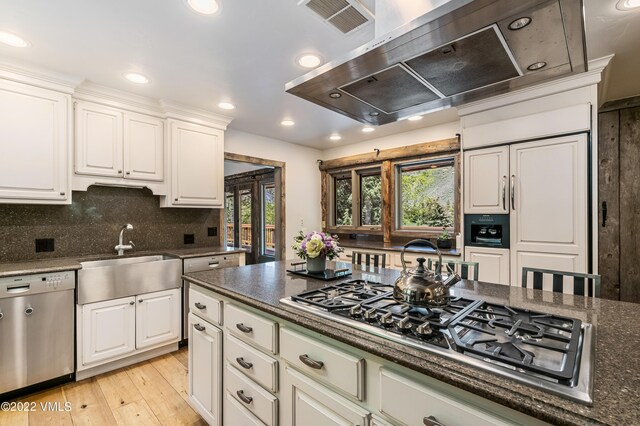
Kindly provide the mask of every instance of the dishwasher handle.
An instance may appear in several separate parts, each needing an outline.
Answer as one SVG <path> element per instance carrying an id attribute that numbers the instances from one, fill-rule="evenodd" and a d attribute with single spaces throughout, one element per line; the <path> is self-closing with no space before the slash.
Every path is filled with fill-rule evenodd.
<path id="1" fill-rule="evenodd" d="M 21 284 L 17 285 L 9 286 L 6 287 L 6 292 L 10 294 L 17 294 L 26 292 L 30 290 L 30 284 L 26 283 L 28 284 Z"/>

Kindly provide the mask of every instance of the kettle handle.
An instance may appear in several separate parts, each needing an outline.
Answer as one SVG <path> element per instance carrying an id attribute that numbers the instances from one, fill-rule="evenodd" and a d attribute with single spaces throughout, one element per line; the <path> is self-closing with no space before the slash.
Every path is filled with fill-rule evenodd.
<path id="1" fill-rule="evenodd" d="M 405 244 L 402 249 L 401 254 L 402 274 L 406 273 L 406 263 L 404 258 L 405 250 L 409 247 L 413 245 L 427 245 L 435 249 L 439 259 L 438 265 L 436 269 L 436 275 L 439 275 L 441 273 L 442 259 L 442 255 L 439 249 L 431 241 L 424 239 L 414 239 Z"/>

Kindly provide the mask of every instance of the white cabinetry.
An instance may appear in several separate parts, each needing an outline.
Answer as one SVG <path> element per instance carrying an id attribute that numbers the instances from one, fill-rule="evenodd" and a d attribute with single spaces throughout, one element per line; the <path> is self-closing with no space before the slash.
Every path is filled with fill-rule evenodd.
<path id="1" fill-rule="evenodd" d="M 161 119 L 145 115 L 127 112 L 111 107 L 79 101 L 76 106 L 76 151 L 75 170 L 77 174 L 149 181 L 162 181 L 164 161 L 164 123 Z"/>
<path id="2" fill-rule="evenodd" d="M 220 414 L 222 383 L 222 331 L 213 325 L 190 313 L 189 318 L 189 368 L 189 397 L 192 405 L 205 420 L 212 426 L 221 425 Z"/>
<path id="3" fill-rule="evenodd" d="M 587 272 L 587 220 L 588 216 L 587 193 L 587 146 L 586 133 L 538 141 L 514 144 L 507 147 L 489 148 L 465 152 L 465 213 L 501 213 L 510 214 L 510 233 L 509 280 L 512 285 L 521 285 L 522 267 L 526 266 L 574 272 Z M 466 253 L 465 260 L 480 262 L 480 280 L 490 282 L 497 277 L 503 284 L 506 267 L 503 260 L 504 252 L 480 250 L 474 250 Z"/>
<path id="4" fill-rule="evenodd" d="M 139 349 L 157 345 L 169 341 L 178 340 L 181 335 L 180 323 L 181 321 L 181 292 L 177 289 L 172 289 L 138 296 L 136 311 L 136 347 Z"/>
<path id="5" fill-rule="evenodd" d="M 135 348 L 135 335 L 136 313 L 134 296 L 118 299 L 82 305 L 82 363 L 86 365 L 115 358 L 133 352 Z"/>
<path id="6" fill-rule="evenodd" d="M 163 207 L 214 207 L 221 208 L 223 204 L 224 186 L 223 164 L 224 160 L 224 132 L 214 128 L 173 119 L 169 119 L 170 184 L 169 195 L 164 199 Z"/>
<path id="7" fill-rule="evenodd" d="M 69 95 L 16 82 L 0 79 L 0 202 L 8 203 L 57 204 L 71 204 L 70 181 L 70 134 L 69 127 L 71 99 Z"/>
<path id="8" fill-rule="evenodd" d="M 479 262 L 479 273 L 478 280 L 485 282 L 509 285 L 510 281 L 510 260 L 509 249 L 466 246 L 465 249 L 465 261 Z"/>
<path id="9" fill-rule="evenodd" d="M 507 192 L 509 169 L 509 146 L 504 146 L 474 151 L 468 151 L 464 153 L 464 188 L 464 213 L 468 214 L 479 213 L 483 214 L 498 213 L 508 213 Z"/>
<path id="10" fill-rule="evenodd" d="M 97 366 L 103 366 L 103 369 L 85 373 L 82 378 L 120 367 L 107 368 L 103 365 L 180 341 L 181 332 L 181 295 L 180 288 L 87 304 L 79 306 L 77 322 L 78 326 L 78 371 L 93 369 Z"/>

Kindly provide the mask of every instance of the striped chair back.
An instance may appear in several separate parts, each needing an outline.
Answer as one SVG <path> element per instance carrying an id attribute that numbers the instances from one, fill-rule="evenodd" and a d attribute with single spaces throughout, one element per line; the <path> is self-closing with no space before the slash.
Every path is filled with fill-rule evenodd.
<path id="1" fill-rule="evenodd" d="M 352 251 L 352 264 L 363 265 L 368 267 L 371 266 L 378 268 L 384 268 L 386 264 L 386 253 L 373 253 L 357 251 Z"/>
<path id="2" fill-rule="evenodd" d="M 452 261 L 448 260 L 444 263 L 447 265 L 454 271 L 458 273 L 462 279 L 472 279 L 477 282 L 479 273 L 479 262 L 461 261 Z M 438 265 L 438 261 L 429 258 L 427 262 L 427 269 L 432 270 L 437 269 Z"/>
<path id="3" fill-rule="evenodd" d="M 563 293 L 564 287 L 565 277 L 572 277 L 573 294 L 583 296 L 596 297 L 600 297 L 600 291 L 601 277 L 598 275 L 579 273 L 551 270 L 526 267 L 522 267 L 522 287 L 528 288 L 528 276 L 532 275 L 533 279 L 532 288 L 542 290 L 543 288 L 544 275 L 552 275 L 552 291 Z"/>

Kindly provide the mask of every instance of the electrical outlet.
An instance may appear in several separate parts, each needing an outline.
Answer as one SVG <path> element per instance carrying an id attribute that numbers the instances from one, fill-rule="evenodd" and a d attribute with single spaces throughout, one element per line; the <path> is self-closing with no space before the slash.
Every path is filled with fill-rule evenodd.
<path id="1" fill-rule="evenodd" d="M 195 235 L 193 234 L 184 234 L 184 244 L 194 244 L 195 242 Z"/>
<path id="2" fill-rule="evenodd" d="M 217 227 L 209 227 L 207 228 L 208 234 L 208 236 L 213 237 L 217 236 L 218 235 L 217 231 Z"/>
<path id="3" fill-rule="evenodd" d="M 52 238 L 46 238 L 42 239 L 36 239 L 35 242 L 35 251 L 36 253 L 43 252 L 53 252 L 55 248 L 55 240 Z"/>

